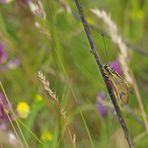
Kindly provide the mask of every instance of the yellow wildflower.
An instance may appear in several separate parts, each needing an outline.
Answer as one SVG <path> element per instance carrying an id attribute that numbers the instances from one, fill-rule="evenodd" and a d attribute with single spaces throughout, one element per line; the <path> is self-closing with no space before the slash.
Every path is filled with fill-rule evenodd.
<path id="1" fill-rule="evenodd" d="M 138 10 L 136 14 L 136 17 L 139 19 L 143 19 L 144 18 L 144 14 L 142 10 Z"/>
<path id="2" fill-rule="evenodd" d="M 46 141 L 52 141 L 53 137 L 52 133 L 49 131 L 45 132 L 44 131 L 41 135 L 41 140 Z"/>
<path id="3" fill-rule="evenodd" d="M 21 118 L 27 118 L 30 112 L 30 107 L 27 102 L 23 101 L 21 103 L 20 101 L 17 105 L 17 108 L 16 109 L 18 113 Z"/>
<path id="4" fill-rule="evenodd" d="M 92 17 L 87 17 L 87 19 L 88 23 L 93 24 L 94 24 L 94 19 L 93 21 Z"/>
<path id="5" fill-rule="evenodd" d="M 132 16 L 135 20 L 136 19 L 142 20 L 144 18 L 144 14 L 143 10 L 140 9 L 136 11 L 132 14 Z"/>
<path id="6" fill-rule="evenodd" d="M 38 102 L 43 100 L 43 97 L 42 96 L 37 94 L 35 97 L 35 101 Z"/>

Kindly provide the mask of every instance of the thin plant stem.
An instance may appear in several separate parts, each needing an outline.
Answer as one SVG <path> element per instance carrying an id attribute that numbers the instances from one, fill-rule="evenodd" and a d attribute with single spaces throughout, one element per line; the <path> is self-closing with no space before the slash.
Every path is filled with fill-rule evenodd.
<path id="1" fill-rule="evenodd" d="M 73 137 L 70 129 L 69 126 L 67 129 L 70 137 L 71 139 L 71 143 L 72 141 L 73 148 L 76 148 L 76 139 L 75 141 L 76 137 L 74 133 Z"/>
<path id="2" fill-rule="evenodd" d="M 148 134 L 144 131 L 145 132 L 143 132 L 139 134 L 133 139 L 135 143 L 136 142 L 137 142 L 142 139 Z"/>
<path id="3" fill-rule="evenodd" d="M 143 48 L 136 45 L 135 45 L 127 40 L 125 40 L 126 45 L 130 48 L 127 49 L 132 50 L 133 50 L 142 55 L 147 57 L 148 55 L 148 51 Z M 93 30 L 94 30 L 100 34 L 102 34 L 106 37 L 111 38 L 111 37 L 106 31 L 101 28 L 100 28 L 97 26 L 93 24 L 89 23 L 88 23 L 90 28 Z M 76 19 L 78 19 L 78 16 L 74 10 L 73 13 L 73 14 Z"/>
<path id="4" fill-rule="evenodd" d="M 101 61 L 95 44 L 91 33 L 90 30 L 89 26 L 86 19 L 81 5 L 80 0 L 75 0 L 76 5 L 79 12 L 80 17 L 83 24 L 84 29 L 90 44 L 92 50 L 91 50 L 94 56 L 97 63 L 99 69 L 102 75 L 107 88 L 109 94 L 112 102 L 114 106 L 119 122 L 123 130 L 128 143 L 130 148 L 134 148 L 135 147 L 133 143 L 132 139 L 130 135 L 127 127 L 123 117 L 120 109 L 118 103 L 117 105 L 116 99 L 109 82 L 103 71 L 103 65 Z"/>
<path id="5" fill-rule="evenodd" d="M 128 59 L 128 48 L 126 44 L 123 40 L 121 36 L 118 32 L 118 30 L 117 25 L 113 22 L 111 18 L 105 11 L 101 11 L 98 9 L 99 10 L 92 9 L 92 12 L 97 16 L 103 20 L 106 25 L 107 25 L 109 29 L 109 33 L 113 42 L 117 44 L 120 50 L 119 59 L 120 65 L 121 63 L 122 68 L 124 68 L 124 72 L 125 76 L 128 81 L 133 87 L 135 91 L 137 98 L 140 109 L 144 122 L 147 133 L 148 133 L 148 123 L 146 117 L 146 115 L 142 101 L 137 84 L 135 79 L 134 76 L 133 72 L 129 69 L 129 64 L 127 63 Z"/>
<path id="6" fill-rule="evenodd" d="M 93 148 L 95 148 L 93 141 L 88 128 L 85 120 L 83 115 L 81 111 L 80 110 L 80 114 L 83 122 L 86 130 L 91 143 L 92 147 Z"/>
<path id="7" fill-rule="evenodd" d="M 17 121 L 21 124 L 22 124 L 22 126 L 35 138 L 40 144 L 44 144 L 43 143 L 31 130 L 20 120 Z"/>
<path id="8" fill-rule="evenodd" d="M 0 102 L 0 103 L 4 109 L 4 111 L 6 114 L 11 125 L 13 130 L 14 130 L 14 134 L 15 133 L 17 137 L 19 142 L 20 142 L 21 147 L 24 148 L 23 144 L 16 130 L 10 117 L 7 110 L 6 110 L 5 106 L 2 101 L 1 99 Z"/>
<path id="9" fill-rule="evenodd" d="M 1 81 L 0 80 L 0 85 L 5 96 L 6 100 L 10 107 L 10 111 L 11 110 L 13 116 L 15 117 L 15 121 L 19 131 L 22 137 L 25 144 L 26 148 L 29 148 L 29 145 L 28 145 L 26 140 L 24 136 L 20 126 L 16 118 L 16 116 L 12 108 L 9 100 L 7 96 Z"/>
<path id="10" fill-rule="evenodd" d="M 135 79 L 134 74 L 132 74 L 133 80 L 133 87 L 135 91 L 135 93 L 137 97 L 139 108 L 140 108 L 144 123 L 147 134 L 148 134 L 148 123 L 146 114 L 142 100 L 140 94 L 138 87 L 138 86 Z"/>
<path id="11" fill-rule="evenodd" d="M 43 86 L 45 90 L 52 99 L 53 100 L 54 100 L 57 106 L 57 107 L 60 111 L 60 113 L 63 118 L 65 122 L 65 126 L 67 123 L 66 123 L 68 118 L 66 112 L 63 107 L 62 107 L 60 102 L 56 95 L 50 88 L 50 84 L 48 80 L 46 80 L 46 78 L 42 72 L 39 72 L 38 75 L 39 79 L 43 85 Z M 73 148 L 76 148 L 75 133 L 73 137 L 71 131 L 69 127 L 67 127 L 69 136 L 72 144 L 73 146 Z"/>

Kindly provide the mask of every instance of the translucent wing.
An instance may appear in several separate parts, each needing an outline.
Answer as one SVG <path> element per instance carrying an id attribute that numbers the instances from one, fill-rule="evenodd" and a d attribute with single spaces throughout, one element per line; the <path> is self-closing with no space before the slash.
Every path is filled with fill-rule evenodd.
<path id="1" fill-rule="evenodd" d="M 131 91 L 131 88 L 128 82 L 121 77 L 112 67 L 109 66 L 111 65 L 105 65 L 104 68 L 104 72 L 107 78 L 112 82 L 114 90 L 113 88 L 113 90 L 118 99 L 123 103 L 121 104 L 127 104 L 129 99 L 129 95 Z"/>

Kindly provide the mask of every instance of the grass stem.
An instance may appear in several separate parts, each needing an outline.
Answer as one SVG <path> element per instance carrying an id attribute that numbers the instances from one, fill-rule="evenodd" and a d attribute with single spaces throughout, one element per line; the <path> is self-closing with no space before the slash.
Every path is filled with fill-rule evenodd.
<path id="1" fill-rule="evenodd" d="M 80 0 L 75 0 L 76 5 L 79 12 L 80 17 L 86 34 L 89 41 L 90 47 L 91 45 L 92 52 L 94 56 L 100 71 L 102 75 L 107 88 L 109 94 L 112 102 L 114 106 L 119 122 L 123 130 L 128 143 L 130 148 L 134 148 L 135 147 L 133 143 L 132 139 L 130 135 L 127 127 L 123 117 L 120 109 L 118 104 L 117 104 L 115 96 L 112 90 L 108 80 L 103 71 L 103 65 L 100 58 L 95 44 L 91 33 L 90 30 L 88 23 L 86 19 L 81 5 Z"/>

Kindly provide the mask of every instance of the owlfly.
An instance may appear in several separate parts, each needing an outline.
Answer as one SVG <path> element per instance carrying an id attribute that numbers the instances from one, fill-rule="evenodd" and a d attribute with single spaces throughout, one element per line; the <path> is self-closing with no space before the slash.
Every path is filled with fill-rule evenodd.
<path id="1" fill-rule="evenodd" d="M 118 104 L 125 105 L 128 103 L 130 93 L 132 93 L 132 90 L 130 84 L 120 75 L 118 73 L 114 68 L 109 65 L 111 64 L 105 64 L 103 68 L 103 71 L 108 80 L 111 82 L 112 89 L 116 97 L 118 102 L 120 103 Z M 105 46 L 105 43 L 103 35 L 102 35 L 104 43 Z M 106 51 L 106 46 L 105 49 Z"/>
<path id="2" fill-rule="evenodd" d="M 105 75 L 108 79 L 109 81 L 110 79 L 112 86 L 113 84 L 113 91 L 115 95 L 118 99 L 119 101 L 120 99 L 121 104 L 125 105 L 127 104 L 129 99 L 129 95 L 132 91 L 130 84 L 122 77 L 117 73 L 115 69 L 113 69 L 109 64 L 105 64 L 103 70 Z"/>

